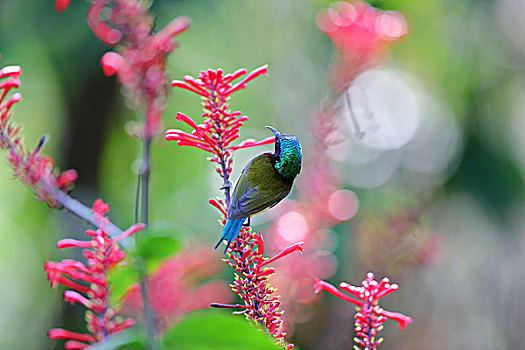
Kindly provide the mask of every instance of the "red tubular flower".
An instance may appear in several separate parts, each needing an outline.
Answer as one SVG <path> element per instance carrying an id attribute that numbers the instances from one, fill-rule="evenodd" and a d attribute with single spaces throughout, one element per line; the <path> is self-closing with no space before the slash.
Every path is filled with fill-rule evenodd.
<path id="1" fill-rule="evenodd" d="M 332 285 L 319 279 L 315 279 L 314 286 L 315 294 L 323 290 L 357 306 L 357 312 L 355 316 L 356 321 L 354 330 L 356 333 L 354 340 L 357 344 L 356 349 L 376 350 L 383 339 L 376 336 L 383 328 L 383 324 L 388 318 L 398 322 L 401 329 L 405 329 L 407 325 L 412 323 L 412 319 L 402 314 L 383 310 L 379 305 L 379 299 L 392 293 L 398 289 L 397 284 L 390 284 L 388 279 L 385 278 L 379 282 L 375 281 L 373 273 L 369 272 L 359 288 L 343 282 L 339 287 L 344 291 L 350 294 L 350 296 L 340 291 Z"/>
<path id="2" fill-rule="evenodd" d="M 269 263 L 297 251 L 303 252 L 302 242 L 293 245 L 285 249 L 275 257 L 270 259 L 264 258 L 264 245 L 261 232 L 253 232 L 249 227 L 243 227 L 239 237 L 231 246 L 228 251 L 229 258 L 226 262 L 236 271 L 232 288 L 235 293 L 244 301 L 244 305 L 227 305 L 215 303 L 211 304 L 212 307 L 227 308 L 243 308 L 244 310 L 237 313 L 244 313 L 249 321 L 261 325 L 275 338 L 278 343 L 286 349 L 293 349 L 293 344 L 285 345 L 284 338 L 286 334 L 283 329 L 283 321 L 281 317 L 283 313 L 280 309 L 279 296 L 275 294 L 276 290 L 269 283 L 269 279 L 275 272 L 274 268 L 264 267 Z"/>
<path id="3" fill-rule="evenodd" d="M 231 111 L 229 99 L 233 93 L 245 88 L 247 83 L 259 76 L 268 74 L 266 65 L 256 69 L 248 74 L 246 69 L 240 69 L 230 74 L 224 74 L 222 69 L 201 71 L 198 80 L 188 75 L 181 81 L 177 80 L 172 82 L 172 86 L 188 90 L 202 97 L 204 101 L 203 124 L 198 124 L 191 118 L 181 113 L 177 114 L 176 119 L 185 123 L 193 129 L 191 134 L 177 129 L 166 130 L 166 141 L 176 141 L 179 146 L 191 146 L 211 153 L 210 161 L 216 164 L 216 170 L 223 180 L 224 199 L 210 199 L 209 203 L 220 211 L 224 217 L 220 222 L 224 225 L 230 198 L 230 190 L 231 184 L 229 179 L 232 169 L 232 153 L 239 149 L 274 143 L 274 137 L 270 137 L 258 142 L 251 139 L 245 140 L 235 146 L 231 143 L 239 138 L 239 130 L 248 118 L 239 111 Z M 229 249 L 227 263 L 236 270 L 232 290 L 244 301 L 244 305 L 232 305 L 212 302 L 211 307 L 245 309 L 234 313 L 243 313 L 249 321 L 259 325 L 269 334 L 275 338 L 277 343 L 285 349 L 293 349 L 293 344 L 285 345 L 282 315 L 283 311 L 279 310 L 280 302 L 276 290 L 267 282 L 276 270 L 266 265 L 296 251 L 303 252 L 303 242 L 288 247 L 271 259 L 264 258 L 264 244 L 261 233 L 255 233 L 248 227 L 243 227 L 239 236 Z"/>
<path id="4" fill-rule="evenodd" d="M 60 240 L 57 245 L 59 249 L 73 247 L 87 248 L 82 252 L 87 259 L 87 264 L 66 258 L 60 262 L 46 262 L 44 269 L 52 286 L 62 285 L 71 289 L 64 292 L 64 300 L 73 304 L 78 303 L 87 308 L 86 315 L 88 334 L 75 333 L 60 329 L 51 329 L 47 335 L 52 339 L 69 339 L 65 346 L 66 349 L 82 349 L 93 343 L 103 341 L 109 335 L 134 325 L 134 321 L 130 319 L 123 319 L 116 314 L 109 304 L 110 296 L 110 288 L 107 275 L 109 270 L 124 259 L 125 255 L 116 242 L 144 228 L 144 224 L 135 224 L 119 236 L 113 239 L 102 229 L 85 231 L 87 236 L 91 237 L 91 241 L 81 241 L 70 239 Z M 108 212 L 110 207 L 99 199 L 95 203 L 93 207 L 94 214 L 101 216 Z"/>
<path id="5" fill-rule="evenodd" d="M 118 52 L 110 51 L 103 55 L 100 62 L 105 74 L 109 76 L 117 74 L 119 80 L 133 101 L 140 101 L 144 104 L 146 111 L 145 127 L 141 136 L 147 138 L 157 136 L 161 127 L 161 116 L 165 109 L 168 91 L 167 86 L 168 81 L 165 69 L 167 57 L 177 46 L 173 39 L 177 35 L 189 28 L 191 21 L 186 17 L 178 17 L 171 21 L 167 26 L 156 33 L 153 32 L 154 18 L 148 14 L 149 2 L 138 0 L 93 0 L 87 15 L 87 21 L 94 34 L 103 42 L 109 46 L 120 45 Z M 63 11 L 68 6 L 70 1 L 58 0 L 54 4 L 58 12 Z"/>
<path id="6" fill-rule="evenodd" d="M 9 161 L 13 170 L 14 176 L 33 189 L 33 190 L 40 200 L 46 201 L 51 207 L 58 208 L 60 206 L 55 197 L 48 190 L 60 190 L 67 191 L 71 189 L 71 185 L 77 178 L 75 170 L 68 170 L 61 174 L 55 175 L 58 172 L 54 165 L 53 159 L 45 155 L 41 154 L 41 150 L 46 140 L 44 136 L 34 151 L 27 150 L 21 141 L 19 134 L 20 126 L 13 124 L 11 118 L 11 110 L 12 106 L 21 100 L 21 95 L 17 93 L 9 95 L 10 91 L 20 86 L 20 77 L 22 70 L 20 66 L 7 66 L 0 69 L 0 149 L 8 150 L 9 154 Z"/>
<path id="7" fill-rule="evenodd" d="M 333 78 L 334 87 L 339 90 L 345 89 L 355 76 L 371 65 L 384 58 L 384 54 L 393 42 L 405 35 L 408 31 L 408 26 L 404 17 L 400 13 L 392 11 L 381 11 L 362 1 L 338 1 L 333 4 L 332 8 L 320 11 L 317 16 L 318 27 L 333 41 L 339 52 L 339 60 L 334 71 Z"/>
<path id="8" fill-rule="evenodd" d="M 232 302 L 232 295 L 226 283 L 216 280 L 210 280 L 202 283 L 218 273 L 219 266 L 213 263 L 215 256 L 210 248 L 197 247 L 196 249 L 185 249 L 174 257 L 166 260 L 161 264 L 157 271 L 147 278 L 147 285 L 149 304 L 155 314 L 155 324 L 158 330 L 161 331 L 174 324 L 179 316 L 194 310 L 205 308 L 214 300 L 222 302 Z M 139 319 L 144 316 L 144 307 L 139 284 L 135 284 L 126 293 L 120 307 L 119 313 Z"/>
<path id="9" fill-rule="evenodd" d="M 179 146 L 189 146 L 201 149 L 212 154 L 209 160 L 217 164 L 216 171 L 224 181 L 223 187 L 226 191 L 226 199 L 229 204 L 229 189 L 231 185 L 228 180 L 232 170 L 232 153 L 239 149 L 274 143 L 274 136 L 270 137 L 258 142 L 251 139 L 246 140 L 235 146 L 230 144 L 239 137 L 239 132 L 244 122 L 248 120 L 248 116 L 242 116 L 241 111 L 231 111 L 229 97 L 235 92 L 245 88 L 247 83 L 261 75 L 267 75 L 267 64 L 256 69 L 237 82 L 234 81 L 239 79 L 247 73 L 247 69 L 240 69 L 230 74 L 224 74 L 222 69 L 201 71 L 198 79 L 190 76 L 184 76 L 183 81 L 177 80 L 172 81 L 172 86 L 181 88 L 197 94 L 204 99 L 204 111 L 202 115 L 204 122 L 198 125 L 189 117 L 181 113 L 177 114 L 176 119 L 185 123 L 194 130 L 190 133 L 175 129 L 166 130 L 166 141 L 176 141 Z"/>

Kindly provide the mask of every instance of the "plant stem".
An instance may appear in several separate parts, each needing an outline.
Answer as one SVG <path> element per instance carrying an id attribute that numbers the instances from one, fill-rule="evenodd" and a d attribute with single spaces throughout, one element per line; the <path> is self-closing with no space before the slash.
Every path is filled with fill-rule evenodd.
<path id="1" fill-rule="evenodd" d="M 225 193 L 226 207 L 229 208 L 230 200 L 230 193 L 231 183 L 229 180 L 228 171 L 224 157 L 220 157 L 221 165 L 223 173 L 223 181 L 224 181 L 223 185 L 220 189 L 224 189 Z"/>
<path id="2" fill-rule="evenodd" d="M 57 188 L 41 183 L 45 191 L 51 195 L 71 213 L 84 220 L 101 229 L 104 229 L 111 236 L 116 236 L 122 233 L 122 231 L 120 228 L 110 221 L 103 227 L 100 227 L 91 208 L 88 207 Z"/>
<path id="3" fill-rule="evenodd" d="M 137 192 L 135 214 L 137 224 L 139 222 L 137 213 L 140 213 L 140 222 L 145 223 L 147 231 L 149 220 L 149 196 L 150 164 L 151 136 L 145 135 L 143 145 L 142 162 L 139 175 L 137 181 Z M 155 318 L 152 310 L 149 304 L 144 266 L 141 266 L 139 280 L 140 278 L 140 284 L 145 316 L 147 338 L 151 349 L 157 349 Z"/>
<path id="4" fill-rule="evenodd" d="M 88 207 L 59 189 L 55 186 L 50 185 L 49 183 L 41 179 L 38 183 L 41 187 L 46 192 L 71 213 L 84 220 L 90 223 L 96 227 L 104 230 L 113 237 L 122 233 L 120 228 L 110 221 L 103 227 L 100 227 L 91 208 Z M 0 129 L 0 141 L 9 145 L 9 149 L 20 157 L 24 159 L 24 154 L 20 152 L 11 139 L 4 134 L 4 129 Z M 41 144 L 37 147 L 40 148 Z"/>
<path id="5" fill-rule="evenodd" d="M 140 175 L 140 187 L 141 191 L 140 196 L 140 214 L 142 222 L 146 225 L 148 225 L 149 219 L 149 182 L 151 169 L 150 168 L 150 157 L 151 141 L 151 137 L 146 136 L 144 140 L 143 146 L 142 165 Z"/>

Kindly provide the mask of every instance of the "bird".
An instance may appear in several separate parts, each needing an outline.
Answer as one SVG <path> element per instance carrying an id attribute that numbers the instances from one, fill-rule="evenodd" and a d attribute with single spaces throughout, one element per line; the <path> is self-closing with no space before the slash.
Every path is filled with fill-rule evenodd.
<path id="1" fill-rule="evenodd" d="M 230 245 L 239 235 L 243 224 L 247 218 L 260 213 L 276 205 L 290 193 L 294 180 L 301 170 L 302 154 L 301 144 L 295 136 L 281 133 L 270 126 L 265 126 L 275 134 L 275 153 L 263 153 L 250 160 L 241 173 L 237 181 L 229 204 L 226 222 L 219 241 L 215 247 L 215 250 L 225 239 L 227 243 L 224 253 L 226 253 Z"/>

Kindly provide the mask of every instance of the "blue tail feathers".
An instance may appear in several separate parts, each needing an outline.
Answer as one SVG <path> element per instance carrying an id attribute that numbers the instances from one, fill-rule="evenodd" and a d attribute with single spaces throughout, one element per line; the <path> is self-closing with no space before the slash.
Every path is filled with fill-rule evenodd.
<path id="1" fill-rule="evenodd" d="M 246 218 L 242 218 L 233 220 L 227 219 L 226 223 L 222 232 L 221 238 L 215 247 L 216 250 L 223 240 L 227 240 L 228 243 L 225 249 L 224 253 L 226 253 L 230 245 L 238 236 L 240 234 L 241 228 Z"/>

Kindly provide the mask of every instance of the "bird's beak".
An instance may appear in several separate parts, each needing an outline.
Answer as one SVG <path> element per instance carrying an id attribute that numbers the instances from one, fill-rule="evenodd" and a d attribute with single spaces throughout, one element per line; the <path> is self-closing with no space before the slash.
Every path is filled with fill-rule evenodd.
<path id="1" fill-rule="evenodd" d="M 277 130 L 270 126 L 266 126 L 266 128 L 267 128 L 273 132 L 276 138 L 277 137 L 282 133 L 279 133 Z"/>

